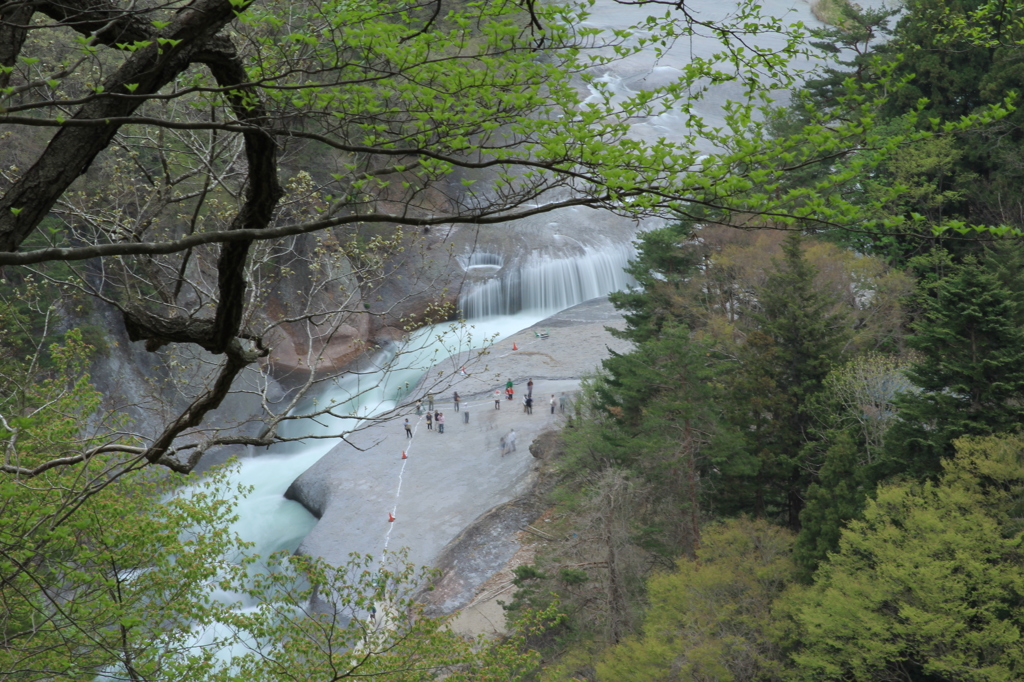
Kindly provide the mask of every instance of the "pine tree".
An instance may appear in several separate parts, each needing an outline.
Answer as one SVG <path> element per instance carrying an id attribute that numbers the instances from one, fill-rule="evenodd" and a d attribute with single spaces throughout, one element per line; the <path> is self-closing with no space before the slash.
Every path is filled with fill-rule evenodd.
<path id="1" fill-rule="evenodd" d="M 626 272 L 636 280 L 638 287 L 630 291 L 613 292 L 609 297 L 614 306 L 623 313 L 627 326 L 626 330 L 611 330 L 614 335 L 639 343 L 657 337 L 666 323 L 674 321 L 693 328 L 696 318 L 687 308 L 692 308 L 694 298 L 683 293 L 683 289 L 702 261 L 702 255 L 693 237 L 694 224 L 688 220 L 645 233 L 636 243 L 638 256 L 626 266 Z"/>
<path id="2" fill-rule="evenodd" d="M 702 480 L 713 467 L 711 443 L 717 435 L 720 399 L 716 378 L 722 373 L 722 363 L 708 345 L 691 339 L 687 328 L 668 322 L 659 336 L 640 344 L 629 354 L 616 354 L 602 363 L 608 373 L 596 388 L 602 410 L 612 417 L 600 426 L 602 449 L 610 460 L 639 474 L 651 487 L 652 502 L 660 502 L 665 512 L 646 522 L 645 531 L 652 549 L 671 555 L 682 551 L 692 557 L 699 545 L 702 492 Z"/>
<path id="3" fill-rule="evenodd" d="M 819 391 L 827 374 L 840 357 L 849 332 L 845 316 L 837 307 L 838 302 L 833 296 L 815 286 L 815 270 L 803 256 L 800 234 L 792 233 L 783 246 L 783 258 L 758 294 L 762 312 L 756 317 L 761 329 L 749 335 L 742 353 L 744 368 L 733 388 L 734 402 L 741 431 L 745 433 L 752 452 L 761 460 L 760 482 L 762 489 L 754 505 L 759 513 L 778 513 L 791 528 L 798 528 L 804 492 L 812 479 L 804 463 L 803 449 L 811 431 L 811 416 L 806 407 L 808 399 Z"/>
<path id="4" fill-rule="evenodd" d="M 837 310 L 838 301 L 830 294 L 815 287 L 816 270 L 804 257 L 801 246 L 803 241 L 799 233 L 792 233 L 783 245 L 784 257 L 776 272 L 771 275 L 759 295 L 762 308 L 761 329 L 771 337 L 778 349 L 776 376 L 786 393 L 800 404 L 819 391 L 826 376 L 840 356 L 844 345 L 849 336 L 845 314 Z"/>
<path id="5" fill-rule="evenodd" d="M 1020 312 L 1014 296 L 995 275 L 972 259 L 938 283 L 927 305 L 926 314 L 908 343 L 921 353 L 921 359 L 906 374 L 921 391 L 902 395 L 897 400 L 900 418 L 887 435 L 886 448 L 889 458 L 887 474 L 908 473 L 914 477 L 938 474 L 940 458 L 952 456 L 954 439 L 964 435 L 986 435 L 1010 432 L 1018 428 L 1024 415 L 1024 332 L 1015 324 Z"/>
<path id="6" fill-rule="evenodd" d="M 839 24 L 809 30 L 812 37 L 810 44 L 825 53 L 834 56 L 837 66 L 826 66 L 818 70 L 804 85 L 809 101 L 819 108 L 836 108 L 840 104 L 839 100 L 848 94 L 847 80 L 852 79 L 858 83 L 877 81 L 878 75 L 875 60 L 875 49 L 880 44 L 884 44 L 891 34 L 890 20 L 899 13 L 900 9 L 887 7 L 865 9 L 854 3 L 842 2 L 838 4 Z"/>

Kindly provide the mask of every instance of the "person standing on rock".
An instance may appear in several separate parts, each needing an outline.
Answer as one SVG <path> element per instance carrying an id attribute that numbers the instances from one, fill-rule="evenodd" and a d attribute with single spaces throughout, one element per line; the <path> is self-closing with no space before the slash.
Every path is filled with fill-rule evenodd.
<path id="1" fill-rule="evenodd" d="M 427 430 L 432 430 L 433 419 L 433 415 L 429 410 L 426 414 L 426 426 Z"/>
<path id="2" fill-rule="evenodd" d="M 532 415 L 533 400 L 532 397 L 528 396 L 525 401 L 526 409 L 526 414 Z"/>
<path id="3" fill-rule="evenodd" d="M 434 394 L 431 392 L 427 394 L 427 402 L 428 400 L 427 407 L 428 411 L 434 411 Z"/>
<path id="4" fill-rule="evenodd" d="M 550 400 L 549 405 L 550 403 L 550 412 L 552 415 L 555 414 L 556 400 L 555 396 L 556 395 L 552 394 Z"/>
<path id="5" fill-rule="evenodd" d="M 438 412 L 436 417 L 436 421 L 438 425 L 438 433 L 443 434 L 444 432 L 444 425 L 445 421 L 443 413 Z"/>
<path id="6" fill-rule="evenodd" d="M 506 437 L 506 442 L 510 451 L 515 452 L 516 450 L 516 434 L 513 428 Z"/>
<path id="7" fill-rule="evenodd" d="M 494 409 L 500 410 L 501 396 L 500 389 L 496 389 L 494 393 Z"/>
<path id="8" fill-rule="evenodd" d="M 530 378 L 527 384 L 527 396 L 528 398 L 532 398 L 532 394 L 534 383 L 532 379 L 533 378 Z"/>
<path id="9" fill-rule="evenodd" d="M 408 418 L 406 418 L 404 423 L 405 433 L 408 438 L 412 438 L 413 436 L 410 423 Z"/>
<path id="10" fill-rule="evenodd" d="M 456 390 L 453 395 L 454 411 L 459 412 L 460 410 L 460 396 Z"/>
<path id="11" fill-rule="evenodd" d="M 416 404 L 416 414 L 421 416 L 422 412 L 422 401 L 421 399 L 417 399 Z"/>
<path id="12" fill-rule="evenodd" d="M 560 412 L 564 414 L 566 406 L 567 400 L 564 392 L 559 395 L 559 404 Z"/>
<path id="13" fill-rule="evenodd" d="M 468 424 L 469 422 L 469 407 L 468 404 L 466 408 L 462 410 L 462 412 L 464 419 L 464 424 Z"/>
<path id="14" fill-rule="evenodd" d="M 502 458 L 506 453 L 507 447 L 507 436 L 502 436 L 500 440 L 501 454 Z"/>

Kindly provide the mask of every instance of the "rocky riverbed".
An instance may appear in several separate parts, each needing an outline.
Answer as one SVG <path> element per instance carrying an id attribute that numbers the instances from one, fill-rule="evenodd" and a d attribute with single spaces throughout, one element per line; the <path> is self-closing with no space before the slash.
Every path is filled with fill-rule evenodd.
<path id="1" fill-rule="evenodd" d="M 558 399 L 577 390 L 581 375 L 594 370 L 611 350 L 628 351 L 628 343 L 613 337 L 604 327 L 622 328 L 624 321 L 606 299 L 595 299 L 564 311 L 481 352 L 476 350 L 444 362 L 440 370 L 426 374 L 437 394 L 434 407 L 446 415 L 445 433 L 427 429 L 425 420 L 410 403 L 394 418 L 351 435 L 349 443 L 339 444 L 294 481 L 285 496 L 300 502 L 320 519 L 297 550 L 341 565 L 352 552 L 374 555 L 407 547 L 412 563 L 439 567 L 445 572 L 432 605 L 433 611 L 448 613 L 466 606 L 495 572 L 500 570 L 520 549 L 519 529 L 539 513 L 538 501 L 532 495 L 540 462 L 530 454 L 530 444 L 543 432 L 560 429 L 569 413 L 560 412 Z M 512 378 L 517 397 L 495 409 L 493 392 Z M 524 413 L 521 398 L 531 377 L 535 404 L 532 415 Z M 500 439 L 514 429 L 518 435 L 516 451 L 502 455 Z M 452 392 L 458 390 L 462 399 L 459 414 L 453 409 Z M 425 382 L 411 392 L 411 402 L 425 392 Z M 407 438 L 402 423 L 408 416 L 413 435 Z M 548 407 L 551 395 L 557 397 L 554 415 Z M 438 387 L 435 380 L 439 371 L 445 379 Z M 465 364 L 466 375 L 456 371 Z"/>

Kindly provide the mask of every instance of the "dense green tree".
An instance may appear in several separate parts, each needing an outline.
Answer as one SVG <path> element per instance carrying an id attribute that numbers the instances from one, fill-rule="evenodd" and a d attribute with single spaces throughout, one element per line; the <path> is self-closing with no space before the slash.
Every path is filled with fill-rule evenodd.
<path id="1" fill-rule="evenodd" d="M 733 418 L 747 442 L 747 450 L 759 460 L 758 497 L 753 502 L 758 513 L 769 513 L 782 519 L 793 529 L 799 528 L 799 515 L 803 505 L 803 494 L 812 479 L 805 462 L 805 447 L 811 435 L 813 419 L 808 409 L 808 401 L 821 390 L 827 374 L 841 358 L 849 333 L 845 316 L 830 293 L 815 286 L 815 269 L 804 259 L 801 236 L 792 233 L 783 246 L 783 257 L 758 293 L 760 312 L 755 317 L 760 327 L 750 334 L 741 352 L 741 368 L 732 387 Z"/>
<path id="2" fill-rule="evenodd" d="M 941 458 L 953 455 L 953 439 L 966 435 L 983 435 L 1016 431 L 1024 414 L 1024 332 L 1017 324 L 1019 313 L 1014 297 L 984 265 L 971 260 L 938 282 L 926 302 L 925 314 L 908 343 L 920 353 L 920 359 L 906 373 L 919 391 L 902 393 L 896 400 L 900 418 L 886 435 L 887 460 L 882 469 L 887 474 L 907 473 L 913 476 L 935 475 L 939 472 Z"/>
<path id="3" fill-rule="evenodd" d="M 886 103 L 887 111 L 893 116 L 912 110 L 923 99 L 927 100 L 927 114 L 948 121 L 972 112 L 987 101 L 982 88 L 992 70 L 996 55 L 991 50 L 963 39 L 950 41 L 948 35 L 936 30 L 935 22 L 943 11 L 966 12 L 977 9 L 984 0 L 953 0 L 941 8 L 925 0 L 911 0 L 903 4 L 904 10 L 896 24 L 894 40 L 878 46 L 881 53 L 898 57 L 897 75 L 907 75 L 910 79 L 893 93 Z"/>
<path id="4" fill-rule="evenodd" d="M 819 570 L 814 587 L 793 597 L 792 613 L 798 628 L 799 649 L 794 655 L 799 680 L 863 680 L 898 679 L 914 681 L 963 680 L 1018 680 L 1024 667 L 1024 652 L 1022 648 L 1024 580 L 1019 567 L 1024 554 L 1020 529 L 1007 528 L 986 507 L 986 497 L 999 491 L 982 485 L 971 472 L 987 472 L 1006 464 L 1005 458 L 985 459 L 975 450 L 972 464 L 960 466 L 940 483 L 884 485 L 867 505 L 862 520 L 853 521 L 843 532 L 839 548 Z M 1019 462 L 1019 442 L 1013 456 Z M 1013 478 L 1019 483 L 1020 469 Z"/>
<path id="5" fill-rule="evenodd" d="M 776 377 L 796 403 L 802 403 L 821 390 L 824 379 L 843 352 L 843 346 L 850 336 L 844 311 L 836 310 L 836 298 L 829 292 L 822 292 L 815 285 L 815 271 L 803 254 L 803 239 L 797 232 L 788 236 L 783 246 L 783 258 L 758 294 L 761 311 L 759 316 L 760 328 L 771 340 L 778 350 L 776 361 L 778 365 Z"/>
<path id="6" fill-rule="evenodd" d="M 800 515 L 801 526 L 794 549 L 794 561 L 800 568 L 802 580 L 809 580 L 828 553 L 837 551 L 842 528 L 851 520 L 858 518 L 869 495 L 874 489 L 873 480 L 867 472 L 863 462 L 863 450 L 849 432 L 841 431 L 835 436 L 825 454 L 825 460 L 817 475 L 816 481 L 809 486 L 805 494 L 805 506 Z"/>
<path id="7" fill-rule="evenodd" d="M 841 100 L 850 90 L 847 84 L 850 79 L 859 84 L 875 82 L 880 75 L 877 65 L 873 63 L 876 57 L 875 49 L 890 37 L 892 19 L 901 10 L 889 7 L 873 8 L 864 8 L 855 3 L 841 0 L 835 4 L 839 10 L 829 26 L 811 30 L 810 44 L 834 58 L 834 62 L 828 62 L 806 80 L 801 91 L 808 98 L 806 102 L 815 107 L 833 109 L 841 106 Z M 804 100 L 792 108 L 801 113 Z"/>
<path id="8" fill-rule="evenodd" d="M 1016 326 L 1024 326 L 1024 265 L 1024 252 L 1020 239 L 1002 239 L 988 245 L 985 251 L 984 258 L 985 265 L 996 277 L 1000 283 L 1011 295 L 1017 315 L 1015 322 Z"/>
<path id="9" fill-rule="evenodd" d="M 694 222 L 680 221 L 665 227 L 643 233 L 636 243 L 637 254 L 626 267 L 626 272 L 636 280 L 637 288 L 611 293 L 608 298 L 624 316 L 627 326 L 625 330 L 613 330 L 614 335 L 640 343 L 657 336 L 665 325 L 674 322 L 693 329 L 700 317 L 693 312 L 694 304 L 685 287 L 697 271 L 703 260 L 702 250 L 694 234 Z"/>
<path id="10" fill-rule="evenodd" d="M 894 145 L 893 153 L 877 166 L 865 170 L 846 187 L 851 197 L 880 222 L 857 231 L 829 231 L 829 236 L 862 252 L 886 256 L 895 265 L 938 244 L 960 256 L 977 251 L 979 235 L 948 230 L 947 222 L 1020 228 L 1024 223 L 1024 210 L 1017 198 L 1022 175 L 1018 161 L 1024 138 L 1021 113 L 1013 108 L 994 126 L 954 132 L 947 124 L 1003 101 L 1020 83 L 1021 27 L 1012 4 L 971 0 L 936 3 L 924 0 L 901 3 L 894 28 L 888 26 L 896 13 L 888 10 L 865 10 L 843 1 L 834 26 L 813 32 L 818 48 L 834 55 L 834 61 L 818 69 L 788 107 L 776 113 L 773 125 L 778 135 L 785 137 L 822 109 L 831 110 L 838 121 L 845 117 L 844 105 L 853 89 L 886 78 L 888 94 L 873 128 L 873 145 Z M 807 165 L 788 181 L 811 187 L 836 171 L 836 162 Z M 850 163 L 855 156 L 838 161 L 839 167 Z"/>
<path id="11" fill-rule="evenodd" d="M 658 574 L 649 580 L 648 593 L 651 605 L 644 619 L 643 632 L 606 651 L 596 669 L 600 682 L 768 682 L 781 679 L 784 667 L 781 649 L 770 634 L 773 628 L 772 603 L 793 579 L 796 570 L 790 558 L 793 537 L 787 531 L 761 520 L 735 519 L 710 525 L 696 559 L 679 559 L 674 572 Z"/>
<path id="12" fill-rule="evenodd" d="M 1019 85 L 1020 48 L 1011 41 L 1021 30 L 1004 12 L 979 12 L 987 3 L 982 0 L 960 0 L 938 4 L 916 0 L 905 4 L 906 12 L 897 24 L 895 41 L 881 48 L 887 55 L 899 55 L 894 74 L 907 79 L 901 87 L 895 88 L 883 112 L 894 117 L 916 108 L 923 97 L 927 98 L 926 117 L 949 121 L 1000 100 Z M 980 130 L 958 136 L 958 166 L 937 184 L 938 191 L 958 190 L 960 198 L 947 204 L 945 213 L 976 223 L 1022 225 L 1023 214 L 1016 200 L 1017 189 L 1024 178 L 1017 162 L 1024 140 L 1023 119 L 1019 111 L 1014 111 L 993 130 Z M 935 31 L 935 27 L 949 24 L 951 16 L 972 15 L 975 30 L 1001 35 L 1005 43 L 995 46 L 964 33 Z M 956 183 L 957 176 L 968 179 L 968 183 Z"/>
<path id="13" fill-rule="evenodd" d="M 719 434 L 721 402 L 717 378 L 724 369 L 722 360 L 707 343 L 697 342 L 686 328 L 669 321 L 659 335 L 639 344 L 631 353 L 613 355 L 602 363 L 606 372 L 594 384 L 594 419 L 569 437 L 574 452 L 632 470 L 649 483 L 655 505 L 651 514 L 643 516 L 644 532 L 652 549 L 672 557 L 682 550 L 691 556 L 698 546 L 702 501 L 707 495 L 702 480 L 718 465 L 730 471 L 742 464 L 736 461 L 717 461 L 713 445 Z"/>
<path id="14" fill-rule="evenodd" d="M 997 102 L 1016 89 L 1020 81 L 1020 26 L 1013 15 L 1015 9 L 1005 3 L 994 4 L 981 0 L 958 0 L 940 3 L 917 0 L 903 4 L 903 10 L 895 29 L 893 40 L 877 46 L 877 55 L 892 65 L 892 74 L 902 83 L 893 89 L 882 111 L 883 118 L 894 120 L 926 102 L 921 121 L 952 121 Z M 943 215 L 981 224 L 1022 226 L 1024 214 L 1015 196 L 1023 177 L 1017 162 L 1024 139 L 1023 119 L 1019 111 L 1013 111 L 991 130 L 977 130 L 955 135 L 948 144 L 955 153 L 954 166 L 931 178 L 934 196 L 945 196 Z M 968 16 L 970 21 L 970 30 L 955 27 Z M 956 239 L 945 243 L 946 248 L 961 249 Z M 926 216 L 927 210 L 911 209 Z"/>
<path id="15" fill-rule="evenodd" d="M 1019 434 L 1014 436 L 965 437 L 955 441 L 956 457 L 943 461 L 943 474 L 942 479 L 945 484 L 959 486 L 972 491 L 978 495 L 979 508 L 998 521 L 1005 535 L 1011 535 L 1024 530 L 1024 440 Z"/>

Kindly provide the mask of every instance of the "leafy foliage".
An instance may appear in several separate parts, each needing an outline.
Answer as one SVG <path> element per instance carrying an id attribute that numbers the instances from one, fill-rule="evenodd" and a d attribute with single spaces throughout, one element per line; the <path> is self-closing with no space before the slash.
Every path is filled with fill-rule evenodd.
<path id="1" fill-rule="evenodd" d="M 50 349 L 54 368 L 25 395 L 25 416 L 5 420 L 0 431 L 9 466 L 31 467 L 83 449 L 94 453 L 80 468 L 52 467 L 33 477 L 3 476 L 0 481 L 0 670 L 11 680 L 91 679 L 200 680 L 286 680 L 300 667 L 313 679 L 334 679 L 338 676 L 382 675 L 398 681 L 440 675 L 452 680 L 521 679 L 535 669 L 538 657 L 523 645 L 557 618 L 555 604 L 542 614 L 523 614 L 517 632 L 506 642 L 471 642 L 450 630 L 442 619 L 423 617 L 412 595 L 423 577 L 399 557 L 353 557 L 348 566 L 332 567 L 317 559 L 279 554 L 261 560 L 229 527 L 235 516 L 235 499 L 248 491 L 230 488 L 225 470 L 182 479 L 159 477 L 137 460 L 124 462 L 125 447 L 110 448 L 112 425 L 99 423 L 101 395 L 91 386 L 87 370 L 90 350 L 75 331 Z"/>
<path id="2" fill-rule="evenodd" d="M 825 380 L 823 391 L 811 401 L 810 412 L 817 423 L 815 429 L 822 439 L 814 447 L 823 452 L 816 481 L 809 486 L 805 494 L 806 505 L 800 516 L 801 525 L 794 551 L 794 559 L 804 570 L 803 578 L 808 578 L 829 553 L 837 550 L 841 527 L 850 519 L 857 518 L 880 477 L 877 469 L 884 464 L 883 437 L 898 417 L 896 397 L 914 388 L 903 372 L 907 365 L 906 359 L 868 352 L 831 371 Z"/>
<path id="3" fill-rule="evenodd" d="M 679 559 L 675 571 L 652 576 L 647 587 L 651 606 L 644 620 L 642 633 L 606 651 L 597 667 L 597 680 L 649 682 L 701 680 L 765 681 L 780 680 L 784 667 L 781 652 L 768 633 L 772 628 L 772 603 L 794 576 L 794 566 L 790 559 L 792 537 L 787 531 L 764 522 L 740 518 L 710 525 L 696 559 Z"/>
<path id="4" fill-rule="evenodd" d="M 843 533 L 839 549 L 819 571 L 813 588 L 795 597 L 794 617 L 800 628 L 801 650 L 793 656 L 803 679 L 875 680 L 880 679 L 943 679 L 1008 680 L 1016 677 L 1022 664 L 1020 605 L 1024 599 L 1024 582 L 1019 571 L 1022 539 L 1019 529 L 1006 529 L 986 510 L 977 479 L 948 476 L 940 483 L 884 485 L 867 505 L 861 521 L 852 521 Z M 974 451 L 973 465 L 984 470 L 990 466 Z M 969 471 L 971 465 L 953 463 L 953 471 Z M 978 442 L 985 450 L 999 441 L 992 439 Z"/>

